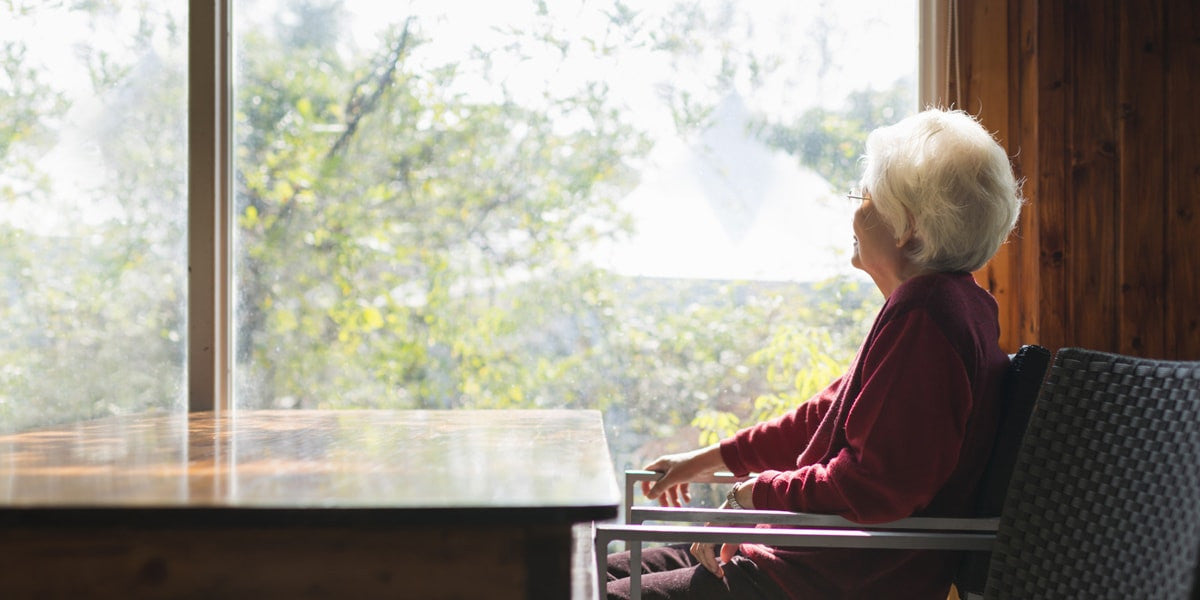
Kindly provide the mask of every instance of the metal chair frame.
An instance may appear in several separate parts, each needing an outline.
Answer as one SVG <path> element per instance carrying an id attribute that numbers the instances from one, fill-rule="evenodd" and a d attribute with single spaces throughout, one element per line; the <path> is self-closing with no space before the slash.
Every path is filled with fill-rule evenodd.
<path id="1" fill-rule="evenodd" d="M 1000 518 L 946 518 L 912 517 L 891 522 L 866 526 L 835 515 L 763 510 L 736 511 L 715 509 L 633 506 L 631 502 L 639 482 L 657 479 L 662 474 L 652 471 L 626 471 L 625 476 L 625 525 L 598 524 L 595 529 L 595 551 L 600 595 L 606 587 L 607 549 L 610 542 L 620 540 L 627 541 L 631 565 L 640 564 L 642 547 L 644 542 L 752 543 L 798 547 L 930 550 L 991 551 Z M 694 483 L 732 483 L 744 479 L 727 472 Z M 723 523 L 732 526 L 646 525 L 646 521 Z M 631 569 L 631 598 L 641 598 L 640 569 Z M 767 524 L 794 527 L 789 529 L 747 529 L 745 525 Z"/>

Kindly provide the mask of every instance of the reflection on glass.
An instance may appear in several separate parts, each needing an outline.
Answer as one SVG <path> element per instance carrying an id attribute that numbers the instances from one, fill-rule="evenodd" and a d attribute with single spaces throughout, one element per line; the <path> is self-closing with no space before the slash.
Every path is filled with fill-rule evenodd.
<path id="1" fill-rule="evenodd" d="M 0 236 L 0 432 L 111 415 L 158 410 L 183 410 L 186 259 L 186 3 L 17 2 L 0 2 Z"/>
<path id="2" fill-rule="evenodd" d="M 634 466 L 671 448 L 688 447 L 802 402 L 847 364 L 881 298 L 848 264 L 851 207 L 841 195 L 855 182 L 865 133 L 915 110 L 916 14 L 914 3 L 678 2 L 365 2 L 258 0 L 237 3 L 235 14 L 236 406 L 247 408 L 506 408 L 579 407 L 603 409 L 618 467 Z"/>

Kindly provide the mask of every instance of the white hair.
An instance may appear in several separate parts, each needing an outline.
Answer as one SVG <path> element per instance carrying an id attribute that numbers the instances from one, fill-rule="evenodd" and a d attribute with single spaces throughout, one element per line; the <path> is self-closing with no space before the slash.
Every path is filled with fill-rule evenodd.
<path id="1" fill-rule="evenodd" d="M 868 136 L 862 185 L 869 192 L 876 210 L 899 240 L 910 233 L 913 241 L 908 247 L 909 259 L 919 268 L 940 271 L 973 271 L 983 266 L 996 252 L 1015 226 L 1023 199 L 1006 152 L 976 119 L 963 112 L 930 109 L 907 118 L 894 125 L 877 129 Z"/>

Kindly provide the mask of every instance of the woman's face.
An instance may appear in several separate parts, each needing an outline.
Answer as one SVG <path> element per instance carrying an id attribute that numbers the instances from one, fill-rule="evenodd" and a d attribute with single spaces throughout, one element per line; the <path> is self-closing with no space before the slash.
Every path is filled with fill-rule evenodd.
<path id="1" fill-rule="evenodd" d="M 880 217 L 874 206 L 869 193 L 862 193 L 863 198 L 853 217 L 854 249 L 851 261 L 853 266 L 870 274 L 882 290 L 886 288 L 886 284 L 901 278 L 907 260 L 891 229 Z"/>

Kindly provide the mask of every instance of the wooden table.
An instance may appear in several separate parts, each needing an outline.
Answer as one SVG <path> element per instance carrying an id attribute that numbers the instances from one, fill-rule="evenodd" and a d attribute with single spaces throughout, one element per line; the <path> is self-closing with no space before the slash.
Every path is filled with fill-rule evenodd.
<path id="1" fill-rule="evenodd" d="M 571 527 L 578 522 L 615 518 L 619 496 L 599 413 L 592 411 L 242 411 L 220 417 L 205 413 L 114 418 L 0 437 L 0 596 L 111 597 L 231 597 L 548 598 L 570 598 Z"/>

